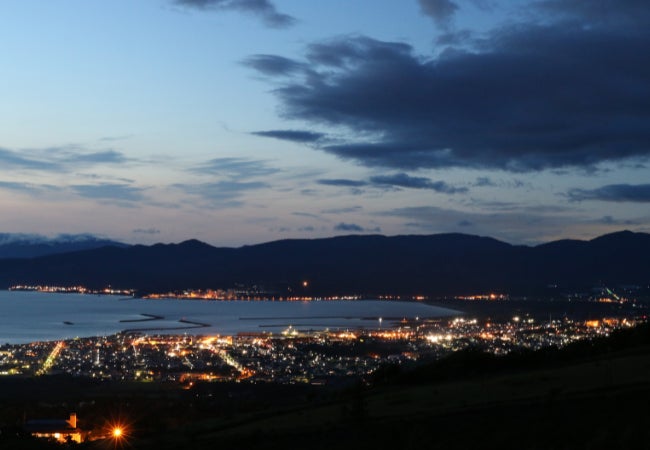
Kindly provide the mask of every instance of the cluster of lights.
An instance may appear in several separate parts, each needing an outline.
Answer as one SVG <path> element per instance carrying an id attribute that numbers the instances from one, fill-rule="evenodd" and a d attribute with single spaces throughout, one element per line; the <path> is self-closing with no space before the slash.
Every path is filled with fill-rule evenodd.
<path id="1" fill-rule="evenodd" d="M 502 294 L 489 293 L 491 294 L 481 294 L 466 296 L 461 296 L 453 297 L 457 300 L 472 301 L 486 301 L 507 300 L 510 298 L 506 295 Z"/>
<path id="2" fill-rule="evenodd" d="M 78 285 L 74 286 L 38 285 L 15 285 L 8 288 L 11 291 L 31 291 L 49 293 L 67 293 L 90 294 L 119 295 L 124 295 L 133 296 L 135 291 L 132 289 L 116 289 L 109 287 L 102 289 L 90 289 L 84 286 Z"/>

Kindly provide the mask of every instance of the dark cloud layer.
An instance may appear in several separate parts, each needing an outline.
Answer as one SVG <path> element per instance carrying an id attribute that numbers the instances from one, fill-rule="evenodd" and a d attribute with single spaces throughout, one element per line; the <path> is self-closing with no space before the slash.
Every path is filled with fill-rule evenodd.
<path id="1" fill-rule="evenodd" d="M 541 0 L 536 3 L 536 7 L 544 12 L 553 14 L 568 20 L 578 21 L 589 26 L 605 27 L 646 28 L 650 22 L 650 6 L 646 0 Z"/>
<path id="2" fill-rule="evenodd" d="M 271 130 L 269 131 L 261 131 L 253 132 L 254 135 L 265 137 L 269 137 L 284 140 L 303 143 L 309 143 L 316 142 L 324 138 L 324 134 L 320 133 L 308 131 L 290 130 Z"/>
<path id="3" fill-rule="evenodd" d="M 290 16 L 279 12 L 275 6 L 268 0 L 174 0 L 174 3 L 182 6 L 206 10 L 212 9 L 217 10 L 233 10 L 253 14 L 258 16 L 269 26 L 277 28 L 285 28 L 294 24 L 296 20 Z"/>
<path id="4" fill-rule="evenodd" d="M 358 180 L 340 179 L 321 179 L 317 181 L 320 184 L 329 186 L 348 187 L 363 187 L 369 184 L 365 181 Z"/>
<path id="5" fill-rule="evenodd" d="M 294 74 L 303 72 L 307 67 L 303 64 L 282 56 L 263 54 L 259 54 L 250 56 L 243 61 L 244 65 L 251 67 L 265 75 L 272 76 L 288 76 Z"/>
<path id="6" fill-rule="evenodd" d="M 370 177 L 368 181 L 361 180 L 339 179 L 320 179 L 316 182 L 323 185 L 341 187 L 358 188 L 366 186 L 372 186 L 382 188 L 396 188 L 419 189 L 424 189 L 447 194 L 465 193 L 469 190 L 464 187 L 454 187 L 443 181 L 434 181 L 425 177 L 414 177 L 404 173 L 396 173 L 387 175 L 378 175 Z"/>
<path id="7" fill-rule="evenodd" d="M 274 93 L 280 100 L 284 117 L 347 131 L 349 138 L 330 145 L 324 140 L 314 146 L 344 159 L 353 160 L 367 166 L 381 166 L 399 169 L 462 167 L 526 172 L 565 167 L 592 168 L 601 162 L 650 157 L 650 58 L 644 57 L 650 45 L 650 27 L 627 26 L 641 21 L 634 15 L 643 8 L 636 0 L 602 0 L 565 2 L 549 1 L 537 3 L 537 11 L 543 19 L 498 29 L 471 47 L 464 46 L 429 57 L 419 55 L 406 43 L 384 42 L 361 36 L 341 38 L 309 45 L 302 60 L 287 60 L 274 70 L 248 64 L 266 75 L 283 75 Z M 615 6 L 617 19 L 608 20 L 604 12 L 607 5 Z"/>
<path id="8" fill-rule="evenodd" d="M 458 9 L 458 5 L 454 2 L 450 0 L 418 0 L 422 11 L 426 15 L 432 18 L 439 26 L 446 26 Z"/>
<path id="9" fill-rule="evenodd" d="M 369 179 L 373 184 L 407 188 L 432 190 L 436 192 L 450 194 L 461 193 L 465 193 L 469 190 L 463 187 L 459 188 L 450 185 L 443 181 L 431 181 L 430 179 L 423 177 L 412 177 L 404 173 L 399 173 L 391 175 L 374 176 Z"/>
<path id="10" fill-rule="evenodd" d="M 570 200 L 579 201 L 595 200 L 613 202 L 627 202 L 650 203 L 650 184 L 633 185 L 627 184 L 613 184 L 594 189 L 573 189 L 569 191 L 568 196 Z"/>

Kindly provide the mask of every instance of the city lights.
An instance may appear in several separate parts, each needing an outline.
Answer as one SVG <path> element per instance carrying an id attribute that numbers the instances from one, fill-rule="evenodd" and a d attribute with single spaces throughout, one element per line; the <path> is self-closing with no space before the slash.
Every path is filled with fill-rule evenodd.
<path id="1" fill-rule="evenodd" d="M 0 345 L 0 375 L 43 375 L 51 373 L 66 373 L 98 380 L 146 382 L 150 381 L 175 382 L 189 389 L 198 382 L 243 381 L 248 382 L 305 383 L 356 376 L 366 377 L 385 364 L 401 364 L 422 359 L 437 359 L 456 351 L 472 347 L 499 356 L 519 349 L 536 350 L 548 347 L 562 347 L 575 341 L 607 336 L 616 329 L 633 327 L 645 319 L 607 317 L 582 321 L 569 319 L 539 320 L 526 316 L 517 316 L 502 320 L 473 318 L 393 320 L 375 318 L 373 327 L 363 329 L 311 331 L 292 326 L 276 332 L 244 333 L 232 336 L 152 335 L 129 333 L 54 342 L 35 342 L 27 344 Z"/>

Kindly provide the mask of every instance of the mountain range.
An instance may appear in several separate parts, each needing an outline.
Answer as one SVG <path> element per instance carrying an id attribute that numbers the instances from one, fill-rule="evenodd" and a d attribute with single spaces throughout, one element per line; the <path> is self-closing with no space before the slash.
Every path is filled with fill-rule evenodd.
<path id="1" fill-rule="evenodd" d="M 126 245 L 115 241 L 98 237 L 88 234 L 62 234 L 52 238 L 36 234 L 14 233 L 0 233 L 0 258 L 31 258 L 53 254 L 64 253 L 98 248 L 109 246 L 125 247 Z"/>
<path id="2" fill-rule="evenodd" d="M 0 289 L 19 284 L 82 285 L 92 288 L 132 288 L 141 293 L 191 289 L 253 287 L 279 295 L 421 295 L 438 296 L 498 292 L 523 295 L 545 292 L 551 287 L 567 292 L 586 289 L 603 284 L 610 286 L 629 285 L 647 286 L 650 280 L 650 234 L 621 231 L 587 241 L 562 240 L 531 247 L 512 245 L 487 237 L 459 234 L 413 235 L 387 237 L 379 235 L 358 235 L 306 240 L 284 240 L 236 248 L 214 247 L 194 239 L 177 244 L 156 244 L 151 246 L 114 244 L 93 249 L 47 255 L 25 259 L 10 258 L 0 259 Z"/>

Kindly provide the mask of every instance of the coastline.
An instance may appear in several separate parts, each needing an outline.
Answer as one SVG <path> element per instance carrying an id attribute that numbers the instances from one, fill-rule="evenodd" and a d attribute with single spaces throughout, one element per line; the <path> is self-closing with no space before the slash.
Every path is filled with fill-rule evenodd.
<path id="1" fill-rule="evenodd" d="M 341 329 L 367 329 L 376 325 L 379 317 L 383 318 L 382 328 L 398 327 L 403 319 L 409 320 L 456 316 L 461 313 L 447 308 L 439 308 L 417 302 L 402 302 L 382 300 L 309 302 L 247 301 L 210 301 L 190 302 L 169 300 L 146 302 L 136 298 L 129 301 L 121 301 L 115 296 L 66 295 L 37 292 L 0 291 L 0 344 L 13 344 L 110 335 L 122 332 L 129 332 L 170 334 L 179 333 L 231 336 L 263 330 L 275 331 L 287 324 L 306 330 Z"/>

